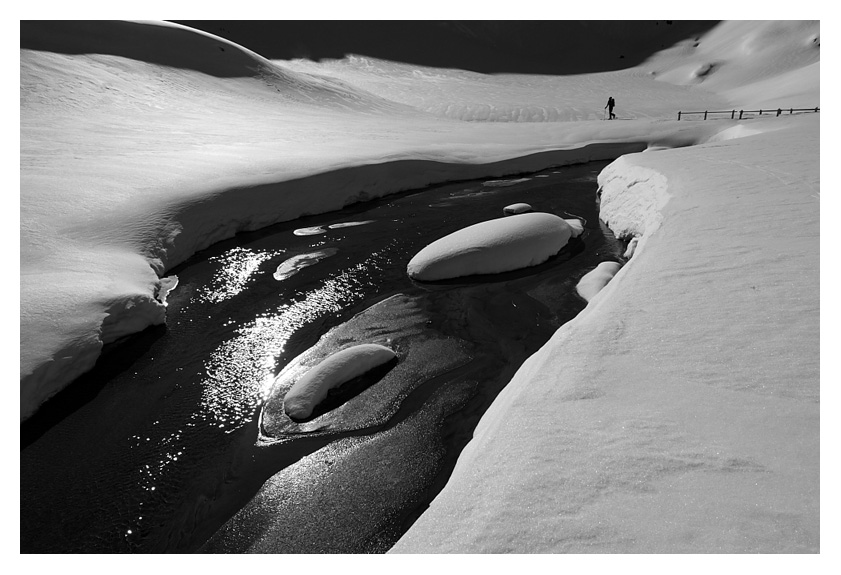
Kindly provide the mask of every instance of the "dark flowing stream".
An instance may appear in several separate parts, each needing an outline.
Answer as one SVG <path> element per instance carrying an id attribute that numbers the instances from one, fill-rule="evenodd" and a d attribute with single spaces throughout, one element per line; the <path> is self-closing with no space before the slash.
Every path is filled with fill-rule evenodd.
<path id="1" fill-rule="evenodd" d="M 341 211 L 303 218 L 218 243 L 171 271 L 180 281 L 168 298 L 167 326 L 152 328 L 107 347 L 94 369 L 74 382 L 21 427 L 21 552 L 196 552 L 358 553 L 386 551 L 403 534 L 445 484 L 459 454 L 485 410 L 525 360 L 586 305 L 574 292 L 578 278 L 604 260 L 621 261 L 622 246 L 598 219 L 595 176 L 608 162 L 596 162 L 503 179 L 452 183 L 356 205 Z M 426 284 L 408 279 L 405 265 L 422 247 L 447 234 L 480 221 L 502 217 L 503 206 L 524 201 L 538 210 L 585 221 L 585 232 L 545 264 L 515 272 Z M 270 396 L 273 377 L 304 351 L 322 357 L 348 343 L 387 342 L 401 358 L 388 372 L 359 383 L 359 389 L 302 424 L 265 417 L 260 435 L 260 410 Z"/>

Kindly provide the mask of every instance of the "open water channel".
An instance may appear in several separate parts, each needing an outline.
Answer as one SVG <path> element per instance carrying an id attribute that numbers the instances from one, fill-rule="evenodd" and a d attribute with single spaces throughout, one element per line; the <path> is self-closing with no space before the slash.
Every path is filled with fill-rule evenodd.
<path id="1" fill-rule="evenodd" d="M 21 428 L 21 552 L 203 552 L 354 553 L 387 551 L 445 484 L 457 458 L 482 414 L 524 361 L 586 305 L 573 290 L 579 278 L 603 260 L 621 261 L 622 246 L 598 219 L 596 175 L 608 162 L 595 162 L 502 179 L 450 183 L 361 204 L 336 212 L 304 218 L 220 242 L 171 271 L 180 281 L 168 297 L 167 323 L 108 346 L 95 368 L 57 396 Z M 503 207 L 520 201 L 565 218 L 582 218 L 586 232 L 545 264 L 517 272 L 427 284 L 411 281 L 405 273 L 407 262 L 428 243 L 466 226 L 502 216 Z M 260 418 L 275 375 L 305 351 L 323 357 L 349 343 L 387 343 L 398 353 L 399 362 L 306 423 Z"/>

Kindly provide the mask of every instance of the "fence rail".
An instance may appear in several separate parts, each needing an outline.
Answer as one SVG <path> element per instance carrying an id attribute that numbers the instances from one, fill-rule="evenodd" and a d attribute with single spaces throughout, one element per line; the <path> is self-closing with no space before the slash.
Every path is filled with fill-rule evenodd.
<path id="1" fill-rule="evenodd" d="M 819 106 L 812 108 L 787 108 L 748 110 L 738 110 L 738 118 L 742 120 L 745 113 L 752 114 L 775 114 L 775 116 L 779 116 L 786 112 L 790 114 L 797 112 L 807 112 L 819 113 Z M 708 115 L 715 114 L 730 114 L 730 119 L 735 119 L 737 110 L 728 110 L 724 111 L 707 111 L 689 112 L 679 111 L 677 120 L 680 121 L 682 116 L 691 115 L 698 115 L 703 114 L 703 119 L 707 121 Z"/>

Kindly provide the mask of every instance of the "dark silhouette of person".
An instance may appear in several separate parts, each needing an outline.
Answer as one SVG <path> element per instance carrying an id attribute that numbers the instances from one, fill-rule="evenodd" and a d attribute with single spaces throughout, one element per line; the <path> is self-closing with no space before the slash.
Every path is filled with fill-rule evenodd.
<path id="1" fill-rule="evenodd" d="M 607 105 L 604 107 L 607 108 L 609 112 L 609 119 L 613 119 L 616 117 L 613 111 L 615 105 L 615 101 L 613 97 L 611 96 L 608 100 Z"/>

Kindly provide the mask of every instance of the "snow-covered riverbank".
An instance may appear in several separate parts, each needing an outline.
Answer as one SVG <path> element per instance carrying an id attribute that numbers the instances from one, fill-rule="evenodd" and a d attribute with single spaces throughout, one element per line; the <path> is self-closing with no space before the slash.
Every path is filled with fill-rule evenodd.
<path id="1" fill-rule="evenodd" d="M 398 552 L 502 553 L 507 552 L 725 552 L 817 552 L 819 548 L 819 119 L 814 116 L 754 123 L 763 134 L 681 149 L 627 155 L 602 171 L 602 218 L 617 229 L 643 235 L 634 257 L 576 319 L 559 329 L 551 341 L 525 363 L 483 418 L 446 488 L 392 551 Z"/>

